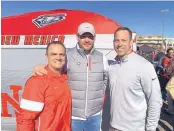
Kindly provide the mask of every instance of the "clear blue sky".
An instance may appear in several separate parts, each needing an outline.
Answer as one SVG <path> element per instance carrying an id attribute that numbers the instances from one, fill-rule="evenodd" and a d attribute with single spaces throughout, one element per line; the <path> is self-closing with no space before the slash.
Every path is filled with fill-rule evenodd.
<path id="1" fill-rule="evenodd" d="M 66 2 L 60 1 L 2 1 L 1 6 L 2 6 L 1 11 L 1 16 L 4 17 L 9 16 L 16 15 L 29 12 L 45 10 L 50 10 L 59 8 L 72 9 L 79 9 L 93 12 L 106 16 L 124 26 L 128 27 L 132 30 L 138 33 L 136 34 L 139 35 L 161 35 L 162 33 L 162 22 L 164 19 L 164 36 L 167 37 L 174 37 L 174 1 L 165 2 L 159 1 L 153 1 L 155 2 L 147 1 L 140 2 L 140 1 L 129 2 L 123 1 L 124 2 L 118 1 L 101 1 L 103 2 L 97 1 L 84 1 L 86 2 L 80 1 L 64 1 Z M 159 11 L 163 9 L 167 9 L 170 11 L 162 13 Z"/>

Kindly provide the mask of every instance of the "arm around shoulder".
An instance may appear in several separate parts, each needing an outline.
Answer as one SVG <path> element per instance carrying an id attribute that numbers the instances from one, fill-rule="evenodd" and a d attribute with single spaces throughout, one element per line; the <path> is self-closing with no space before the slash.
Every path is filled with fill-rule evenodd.
<path id="1" fill-rule="evenodd" d="M 35 67 L 34 68 L 32 72 L 33 76 L 40 75 L 41 76 L 45 74 L 47 74 L 47 70 L 45 69 L 46 65 L 40 65 L 42 64 L 38 65 Z"/>

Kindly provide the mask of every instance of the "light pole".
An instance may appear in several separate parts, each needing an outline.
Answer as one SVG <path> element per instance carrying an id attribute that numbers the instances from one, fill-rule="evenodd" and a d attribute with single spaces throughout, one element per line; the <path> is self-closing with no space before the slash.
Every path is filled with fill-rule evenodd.
<path id="1" fill-rule="evenodd" d="M 163 16 L 162 25 L 162 43 L 164 46 L 164 18 Z M 168 9 L 164 9 L 159 12 L 164 13 L 166 13 L 170 11 Z M 165 47 L 166 49 L 167 51 L 167 41 Z"/>

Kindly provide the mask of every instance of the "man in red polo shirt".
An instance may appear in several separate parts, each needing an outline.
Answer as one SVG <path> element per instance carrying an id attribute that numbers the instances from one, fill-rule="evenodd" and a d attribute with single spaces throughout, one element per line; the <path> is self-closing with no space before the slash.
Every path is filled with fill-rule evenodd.
<path id="1" fill-rule="evenodd" d="M 49 44 L 48 45 L 46 49 L 46 56 L 48 63 L 48 65 L 44 68 L 49 72 L 45 75 L 41 76 L 33 76 L 27 80 L 22 97 L 20 105 L 21 110 L 18 116 L 17 117 L 17 131 L 70 131 L 71 109 L 71 96 L 70 89 L 68 86 L 67 81 L 67 77 L 65 74 L 61 74 L 62 67 L 64 66 L 65 62 L 65 57 L 66 50 L 63 44 L 57 42 L 53 42 Z"/>

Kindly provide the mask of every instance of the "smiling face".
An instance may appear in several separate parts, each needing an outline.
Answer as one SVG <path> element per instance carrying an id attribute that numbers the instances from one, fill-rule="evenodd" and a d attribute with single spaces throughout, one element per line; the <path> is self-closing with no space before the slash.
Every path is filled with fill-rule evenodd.
<path id="1" fill-rule="evenodd" d="M 77 35 L 77 37 L 78 43 L 80 48 L 85 49 L 83 50 L 87 53 L 89 53 L 92 48 L 93 48 L 95 40 L 95 36 L 91 35 L 93 34 L 87 33 L 85 33 L 81 35 Z"/>
<path id="2" fill-rule="evenodd" d="M 65 63 L 65 59 L 66 57 L 65 53 L 65 49 L 62 45 L 58 44 L 51 44 L 48 49 L 47 52 L 46 56 L 48 63 L 49 68 L 53 71 L 55 72 L 60 71 L 61 71 L 61 70 Z"/>
<path id="3" fill-rule="evenodd" d="M 123 56 L 127 55 L 132 52 L 131 46 L 133 43 L 133 42 L 130 37 L 131 37 L 128 31 L 126 30 L 120 30 L 116 32 L 115 35 L 113 43 L 114 44 L 114 48 L 116 52 L 119 57 L 125 57 Z"/>

